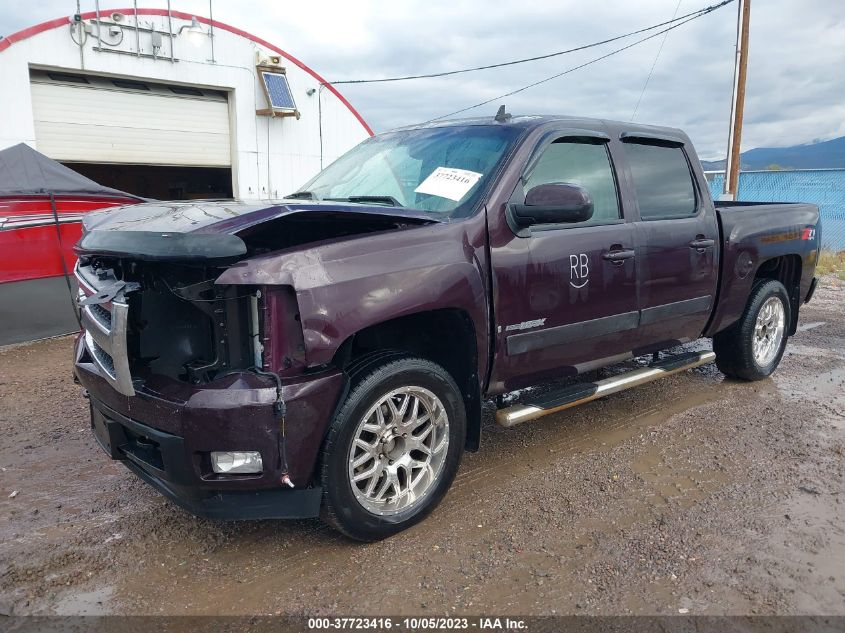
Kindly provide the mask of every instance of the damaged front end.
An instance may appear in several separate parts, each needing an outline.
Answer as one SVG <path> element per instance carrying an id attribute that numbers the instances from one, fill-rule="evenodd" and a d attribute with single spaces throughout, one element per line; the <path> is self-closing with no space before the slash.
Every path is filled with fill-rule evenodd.
<path id="1" fill-rule="evenodd" d="M 263 369 L 260 351 L 258 309 L 259 289 L 252 287 L 215 285 L 215 279 L 226 268 L 170 262 L 164 263 L 129 260 L 106 256 L 82 256 L 75 271 L 79 287 L 79 303 L 86 348 L 92 359 L 114 389 L 125 396 L 133 396 L 148 377 L 154 374 L 197 385 L 209 383 L 222 373 L 253 368 Z"/>
<path id="2" fill-rule="evenodd" d="M 296 323 L 295 305 L 284 300 L 293 294 L 273 287 L 265 294 L 260 286 L 215 284 L 221 273 L 232 265 L 219 262 L 153 261 L 108 255 L 83 254 L 76 267 L 83 332 L 77 343 L 75 374 L 90 396 L 92 431 L 105 451 L 171 499 L 197 515 L 222 519 L 301 518 L 317 516 L 322 490 L 313 483 L 313 470 L 324 427 L 342 388 L 343 376 L 332 370 L 303 371 L 302 362 L 281 367 L 281 376 L 263 356 L 263 340 L 286 352 L 289 345 L 302 345 L 293 327 L 287 343 L 270 334 L 273 318 Z M 249 461 L 232 469 L 233 459 Z"/>
<path id="3" fill-rule="evenodd" d="M 74 374 L 90 396 L 92 427 L 96 439 L 108 453 L 167 496 L 195 514 L 222 519 L 295 518 L 317 516 L 322 492 L 314 477 L 317 456 L 327 427 L 347 381 L 340 370 L 328 364 L 309 364 L 296 289 L 292 284 L 244 276 L 249 263 L 274 252 L 290 252 L 299 246 L 427 223 L 393 217 L 379 209 L 369 214 L 355 210 L 244 206 L 230 203 L 140 204 L 93 217 L 76 249 L 80 315 L 83 331 L 76 344 Z M 220 469 L 220 455 L 249 461 L 237 469 Z"/>
<path id="4" fill-rule="evenodd" d="M 316 203 L 271 206 L 226 202 L 198 202 L 194 203 L 150 203 L 115 209 L 86 218 L 86 232 L 75 250 L 80 257 L 76 270 L 86 350 L 113 388 L 129 397 L 153 374 L 195 385 L 208 384 L 218 376 L 238 370 L 290 374 L 307 369 L 294 287 L 274 284 L 266 287 L 238 283 L 237 268 L 252 259 L 306 245 L 417 226 L 434 222 L 417 214 L 397 215 L 388 208 Z M 221 275 L 228 270 L 229 284 L 218 283 Z M 262 358 L 263 345 L 270 346 L 269 359 Z"/>

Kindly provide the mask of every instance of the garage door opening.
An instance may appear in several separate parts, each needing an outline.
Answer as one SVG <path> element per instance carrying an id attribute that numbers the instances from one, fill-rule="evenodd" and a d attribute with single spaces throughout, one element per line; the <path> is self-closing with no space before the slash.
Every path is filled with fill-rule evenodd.
<path id="1" fill-rule="evenodd" d="M 216 198 L 233 198 L 231 168 L 134 165 L 98 163 L 63 162 L 66 166 L 103 185 L 143 197 L 165 200 L 186 200 Z"/>
<path id="2" fill-rule="evenodd" d="M 161 199 L 231 198 L 233 194 L 229 100 L 228 92 L 204 87 L 163 84 L 144 80 L 80 74 L 47 70 L 29 69 L 37 150 L 101 184 L 140 196 Z"/>

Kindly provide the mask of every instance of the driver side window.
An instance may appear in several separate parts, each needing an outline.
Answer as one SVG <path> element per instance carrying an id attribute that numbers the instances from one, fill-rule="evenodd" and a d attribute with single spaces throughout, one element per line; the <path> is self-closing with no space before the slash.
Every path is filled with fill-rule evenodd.
<path id="1" fill-rule="evenodd" d="M 622 219 L 615 181 L 611 166 L 606 144 L 576 142 L 565 139 L 559 139 L 548 146 L 528 176 L 525 186 L 525 192 L 541 184 L 560 183 L 571 183 L 585 188 L 592 199 L 594 207 L 592 219 L 570 226 L 579 226 L 604 224 Z"/>

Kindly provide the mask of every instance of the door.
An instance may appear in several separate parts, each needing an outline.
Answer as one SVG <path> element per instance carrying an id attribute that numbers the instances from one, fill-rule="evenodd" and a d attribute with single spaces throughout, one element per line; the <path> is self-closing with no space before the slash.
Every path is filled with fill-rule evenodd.
<path id="1" fill-rule="evenodd" d="M 620 203 L 616 178 L 607 148 L 608 137 L 598 133 L 562 134 L 549 136 L 528 165 L 510 203 L 523 203 L 527 191 L 540 184 L 570 183 L 585 187 L 593 201 L 593 218 L 580 223 L 533 226 L 516 232 L 496 231 L 491 240 L 497 326 L 495 374 L 491 383 L 491 391 L 511 390 L 547 378 L 574 374 L 608 362 L 610 358 L 626 355 L 630 348 L 628 334 L 638 326 L 633 226 L 625 221 Z"/>
<path id="2" fill-rule="evenodd" d="M 698 338 L 704 329 L 713 308 L 718 276 L 718 227 L 712 202 L 702 194 L 693 176 L 690 161 L 681 142 L 634 138 L 623 138 L 623 145 L 636 197 L 639 216 L 635 229 L 640 295 L 641 322 L 639 336 L 641 348 L 636 353 L 646 353 Z"/>
<path id="3" fill-rule="evenodd" d="M 225 93 L 210 90 L 94 76 L 32 70 L 31 87 L 37 150 L 55 160 L 71 162 L 228 167 L 231 163 L 228 99 Z"/>

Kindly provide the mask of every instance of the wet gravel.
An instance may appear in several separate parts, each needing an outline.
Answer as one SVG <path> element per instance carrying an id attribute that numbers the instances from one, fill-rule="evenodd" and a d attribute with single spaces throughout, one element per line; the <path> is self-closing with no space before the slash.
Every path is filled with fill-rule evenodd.
<path id="1" fill-rule="evenodd" d="M 845 614 L 845 388 L 845 283 L 830 279 L 802 311 L 801 326 L 774 378 L 753 384 L 728 381 L 712 366 L 700 368 L 507 431 L 494 425 L 489 405 L 481 453 L 466 455 L 453 489 L 429 520 L 387 541 L 366 545 L 352 543 L 315 521 L 220 523 L 198 519 L 179 510 L 102 453 L 88 431 L 87 405 L 70 375 L 70 337 L 0 350 L 0 613 L 277 614 L 671 614 Z"/>

